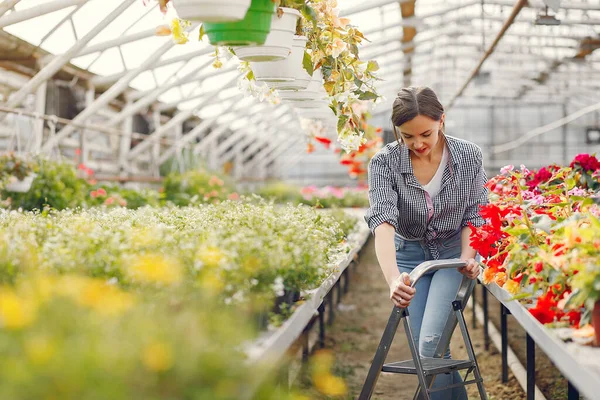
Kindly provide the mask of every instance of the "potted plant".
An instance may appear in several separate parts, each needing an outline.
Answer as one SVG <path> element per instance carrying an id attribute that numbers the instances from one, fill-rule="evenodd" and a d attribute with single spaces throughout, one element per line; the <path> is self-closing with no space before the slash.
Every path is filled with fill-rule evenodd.
<path id="1" fill-rule="evenodd" d="M 192 21 L 199 21 L 211 23 L 230 22 L 242 20 L 246 15 L 252 0 L 229 0 L 225 1 L 213 0 L 172 0 L 175 9 L 180 18 Z M 166 5 L 170 0 L 158 0 L 161 4 L 161 9 L 165 10 Z"/>
<path id="2" fill-rule="evenodd" d="M 311 81 L 311 77 L 308 72 L 304 69 L 303 64 L 307 40 L 306 36 L 294 35 L 291 53 L 289 57 L 283 60 L 270 62 L 250 63 L 249 67 L 252 73 L 252 78 L 260 82 L 265 82 L 271 89 L 286 90 L 299 90 L 306 89 Z"/>
<path id="3" fill-rule="evenodd" d="M 12 153 L 8 153 L 0 157 L 0 180 L 5 191 L 19 193 L 24 193 L 29 191 L 35 177 L 37 176 L 34 171 L 34 165 L 26 160 L 19 157 Z"/>
<path id="4" fill-rule="evenodd" d="M 236 47 L 233 49 L 239 60 L 257 62 L 276 61 L 286 59 L 291 53 L 297 22 L 301 15 L 299 11 L 292 8 L 284 7 L 278 7 L 276 13 L 272 15 L 271 29 L 263 45 L 255 45 Z"/>
<path id="5" fill-rule="evenodd" d="M 251 4 L 246 14 L 242 20 L 235 22 L 205 22 L 203 25 L 203 31 L 200 36 L 206 33 L 211 44 L 218 46 L 239 46 L 260 45 L 264 44 L 271 28 L 272 17 L 275 12 L 275 5 L 272 0 L 252 0 Z"/>

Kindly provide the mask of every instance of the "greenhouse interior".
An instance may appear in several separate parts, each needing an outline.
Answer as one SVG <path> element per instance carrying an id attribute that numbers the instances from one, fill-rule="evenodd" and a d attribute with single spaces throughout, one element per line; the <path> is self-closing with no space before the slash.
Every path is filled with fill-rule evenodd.
<path id="1" fill-rule="evenodd" d="M 600 22 L 600 0 L 0 0 L 0 400 L 65 399 L 164 400 L 483 399 L 598 399 L 600 391 L 600 132 Z"/>

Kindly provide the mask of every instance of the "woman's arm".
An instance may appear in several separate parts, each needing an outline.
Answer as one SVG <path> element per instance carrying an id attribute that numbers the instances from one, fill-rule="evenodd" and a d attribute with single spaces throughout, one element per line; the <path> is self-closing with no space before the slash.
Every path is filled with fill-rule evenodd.
<path id="1" fill-rule="evenodd" d="M 390 289 L 390 298 L 395 305 L 399 307 L 407 307 L 414 295 L 415 289 L 410 286 L 410 280 L 407 273 L 400 274 L 396 262 L 396 252 L 394 242 L 395 227 L 387 223 L 383 223 L 375 228 L 375 249 L 378 261 Z"/>
<path id="2" fill-rule="evenodd" d="M 395 230 L 393 226 L 387 223 L 383 223 L 375 229 L 375 249 L 378 261 L 387 282 L 390 288 L 392 284 L 400 275 L 396 262 L 396 254 L 394 242 L 394 238 Z"/>

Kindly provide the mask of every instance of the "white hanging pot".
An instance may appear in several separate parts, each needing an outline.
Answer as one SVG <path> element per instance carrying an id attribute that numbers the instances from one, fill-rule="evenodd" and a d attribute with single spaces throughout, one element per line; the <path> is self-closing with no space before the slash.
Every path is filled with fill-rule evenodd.
<path id="1" fill-rule="evenodd" d="M 34 173 L 29 175 L 22 180 L 17 180 L 7 184 L 5 190 L 10 192 L 25 193 L 29 191 L 32 185 L 33 181 L 37 175 Z"/>
<path id="2" fill-rule="evenodd" d="M 288 100 L 285 102 L 292 104 L 294 108 L 311 109 L 323 109 L 327 108 L 329 104 L 328 101 L 324 100 L 314 100 L 298 101 Z"/>
<path id="3" fill-rule="evenodd" d="M 312 78 L 307 88 L 303 90 L 299 90 L 295 91 L 291 90 L 279 90 L 279 97 L 283 100 L 298 101 L 321 100 L 327 99 L 328 95 L 323 86 L 323 79 L 321 69 L 317 69 L 319 70 L 314 71 Z"/>
<path id="4" fill-rule="evenodd" d="M 192 21 L 198 21 L 214 23 L 223 22 L 230 22 L 242 20 L 245 16 L 251 4 L 251 0 L 228 0 L 224 1 L 220 0 L 173 0 L 174 7 L 179 17 L 185 19 Z"/>
<path id="5" fill-rule="evenodd" d="M 262 62 L 277 61 L 286 59 L 291 53 L 294 40 L 294 35 L 298 18 L 302 15 L 296 9 L 280 7 L 283 12 L 280 17 L 277 12 L 272 16 L 271 29 L 264 44 L 263 45 L 234 47 L 234 51 L 237 57 L 243 61 L 258 62 Z"/>
<path id="6" fill-rule="evenodd" d="M 320 119 L 327 120 L 331 118 L 336 118 L 336 117 L 332 110 L 328 107 L 326 108 L 297 108 L 295 109 L 298 115 L 302 118 Z"/>
<path id="7" fill-rule="evenodd" d="M 251 63 L 251 68 L 257 81 L 265 82 L 271 88 L 281 90 L 299 90 L 306 89 L 312 79 L 303 67 L 303 59 L 307 38 L 303 36 L 294 36 L 291 53 L 286 59 L 278 61 L 268 62 Z"/>

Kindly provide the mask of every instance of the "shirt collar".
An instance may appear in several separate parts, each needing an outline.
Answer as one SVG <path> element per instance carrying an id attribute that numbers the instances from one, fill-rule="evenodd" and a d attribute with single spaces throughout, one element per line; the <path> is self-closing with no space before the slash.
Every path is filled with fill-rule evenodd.
<path id="1" fill-rule="evenodd" d="M 414 172 L 412 166 L 409 150 L 407 146 L 401 143 L 399 147 L 400 159 L 400 173 L 405 174 L 411 174 Z M 447 142 L 449 150 L 449 158 L 451 163 L 454 168 L 459 164 L 459 157 L 460 151 L 458 147 L 457 140 L 453 137 L 446 135 Z"/>

